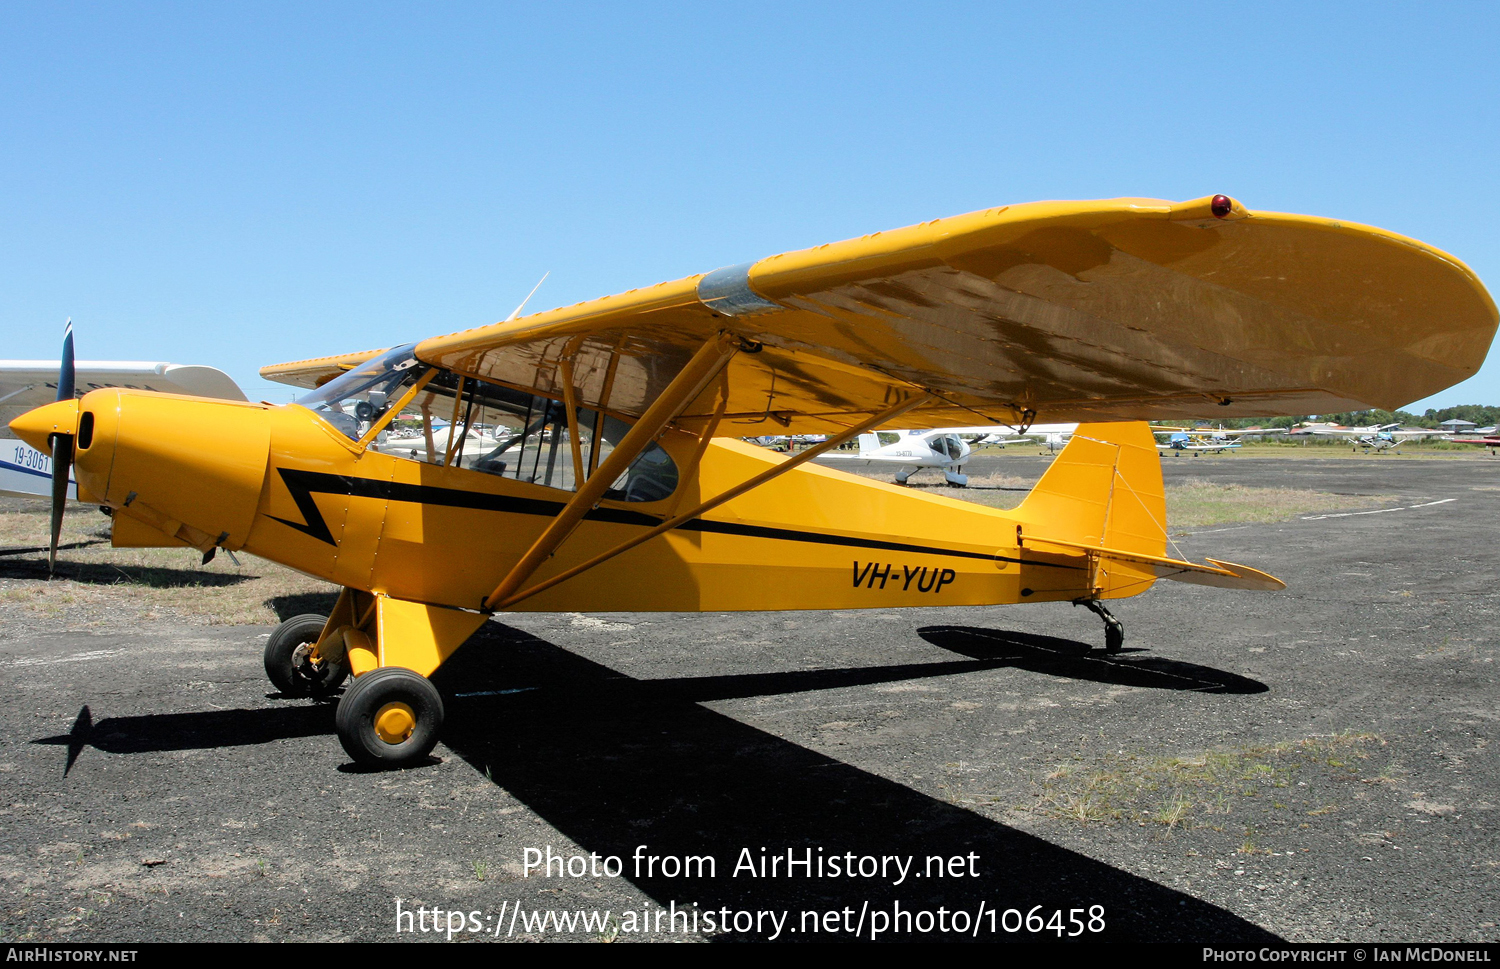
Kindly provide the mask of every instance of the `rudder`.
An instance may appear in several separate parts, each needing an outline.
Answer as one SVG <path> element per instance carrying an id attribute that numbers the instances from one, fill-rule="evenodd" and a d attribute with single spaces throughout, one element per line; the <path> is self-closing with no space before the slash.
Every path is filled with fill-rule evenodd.
<path id="1" fill-rule="evenodd" d="M 1167 542 L 1163 479 L 1154 436 L 1146 422 L 1081 424 L 1069 442 L 1014 514 L 1026 536 L 1154 556 L 1164 556 Z M 1156 577 L 1155 573 L 1116 560 L 1098 579 L 1098 596 L 1113 597 L 1143 591 Z"/>

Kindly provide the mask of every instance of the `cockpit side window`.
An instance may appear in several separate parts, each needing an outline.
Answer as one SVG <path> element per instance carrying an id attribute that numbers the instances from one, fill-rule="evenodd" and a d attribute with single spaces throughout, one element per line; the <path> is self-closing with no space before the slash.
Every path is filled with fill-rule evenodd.
<path id="1" fill-rule="evenodd" d="M 962 456 L 963 442 L 955 435 L 943 435 L 933 439 L 931 443 L 932 450 L 949 459 L 956 459 Z"/>
<path id="2" fill-rule="evenodd" d="M 425 384 L 374 445 L 379 450 L 398 457 L 504 477 L 566 491 L 576 491 L 577 483 L 565 403 L 440 370 Z M 620 501 L 657 501 L 671 496 L 679 480 L 675 462 L 659 444 L 652 443 L 613 484 L 603 497 Z M 579 409 L 577 418 L 580 454 L 584 479 L 594 472 L 631 427 L 625 422 L 594 411 Z"/>

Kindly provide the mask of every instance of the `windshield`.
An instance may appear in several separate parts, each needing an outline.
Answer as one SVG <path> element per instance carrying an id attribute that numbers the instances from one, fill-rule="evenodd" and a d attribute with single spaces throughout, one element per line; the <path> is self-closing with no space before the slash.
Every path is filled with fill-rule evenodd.
<path id="1" fill-rule="evenodd" d="M 404 389 L 428 369 L 414 355 L 414 344 L 390 350 L 355 367 L 294 402 L 310 410 L 352 440 L 358 441 L 369 428 L 384 415 L 393 402 L 399 400 Z"/>

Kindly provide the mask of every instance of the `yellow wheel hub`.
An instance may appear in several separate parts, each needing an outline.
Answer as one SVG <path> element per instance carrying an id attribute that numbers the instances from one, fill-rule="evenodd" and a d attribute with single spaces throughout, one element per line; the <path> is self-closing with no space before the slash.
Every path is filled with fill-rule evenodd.
<path id="1" fill-rule="evenodd" d="M 416 723 L 416 718 L 412 709 L 404 702 L 393 702 L 383 705 L 377 712 L 373 721 L 376 734 L 384 742 L 395 745 L 406 741 L 413 733 Z"/>

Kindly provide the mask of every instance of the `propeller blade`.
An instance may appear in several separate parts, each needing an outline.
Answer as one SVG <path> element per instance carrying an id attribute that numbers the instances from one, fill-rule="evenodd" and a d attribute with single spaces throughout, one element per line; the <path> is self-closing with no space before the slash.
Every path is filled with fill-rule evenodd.
<path id="1" fill-rule="evenodd" d="M 59 541 L 74 453 L 74 435 L 57 433 L 52 436 L 51 521 L 51 531 L 49 549 L 49 575 L 54 572 Z M 73 330 L 70 317 L 66 324 L 58 383 L 57 401 L 70 400 L 75 397 L 75 360 Z"/>
<path id="2" fill-rule="evenodd" d="M 75 395 L 75 363 L 73 330 L 70 317 L 66 323 L 59 377 L 57 401 L 72 399 Z"/>
<path id="3" fill-rule="evenodd" d="M 69 471 L 72 465 L 74 453 L 74 435 L 58 433 L 53 436 L 52 461 L 52 480 L 51 529 L 49 549 L 49 574 L 54 571 L 69 483 Z"/>

